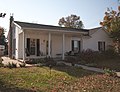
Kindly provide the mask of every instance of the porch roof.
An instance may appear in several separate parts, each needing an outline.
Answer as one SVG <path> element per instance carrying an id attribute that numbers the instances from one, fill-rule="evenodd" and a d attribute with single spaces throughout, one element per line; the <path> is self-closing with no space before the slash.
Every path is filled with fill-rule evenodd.
<path id="1" fill-rule="evenodd" d="M 78 29 L 74 28 L 62 27 L 49 25 L 38 24 L 34 23 L 23 22 L 17 21 L 13 21 L 16 23 L 21 27 L 24 29 L 28 28 L 29 29 L 35 28 L 38 29 L 48 29 L 57 30 L 68 31 L 79 32 L 83 32 L 88 33 L 89 30 L 85 29 Z"/>

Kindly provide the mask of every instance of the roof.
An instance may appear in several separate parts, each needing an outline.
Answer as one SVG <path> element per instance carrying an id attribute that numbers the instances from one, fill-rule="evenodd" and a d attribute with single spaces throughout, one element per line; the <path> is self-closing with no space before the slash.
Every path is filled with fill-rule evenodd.
<path id="1" fill-rule="evenodd" d="M 98 28 L 94 28 L 90 29 L 89 34 L 90 35 L 94 34 L 95 32 L 102 28 L 103 27 L 96 27 Z"/>
<path id="2" fill-rule="evenodd" d="M 84 32 L 88 32 L 90 30 L 84 29 L 78 29 L 74 28 L 62 27 L 58 26 L 46 25 L 42 24 L 30 23 L 26 22 L 14 21 L 16 23 L 21 27 L 24 28 L 35 28 L 40 29 L 38 28 L 45 29 L 49 29 L 60 30 L 71 31 Z"/>

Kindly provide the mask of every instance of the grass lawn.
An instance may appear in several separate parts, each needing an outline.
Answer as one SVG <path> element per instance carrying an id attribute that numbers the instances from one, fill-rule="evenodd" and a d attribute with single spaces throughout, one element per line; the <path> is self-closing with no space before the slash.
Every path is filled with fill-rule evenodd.
<path id="1" fill-rule="evenodd" d="M 58 66 L 60 67 L 54 67 L 54 70 L 53 68 L 50 74 L 50 69 L 47 67 L 38 67 L 20 68 L 9 69 L 7 68 L 0 68 L 0 92 L 118 92 L 120 89 L 120 79 L 111 77 L 105 75 L 92 72 L 78 68 L 66 66 L 62 67 Z"/>

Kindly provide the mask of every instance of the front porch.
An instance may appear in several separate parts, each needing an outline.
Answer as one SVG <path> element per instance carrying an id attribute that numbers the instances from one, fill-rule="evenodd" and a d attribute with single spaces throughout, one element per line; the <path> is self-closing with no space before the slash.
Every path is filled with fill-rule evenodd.
<path id="1" fill-rule="evenodd" d="M 70 51 L 77 50 L 75 51 L 80 51 L 82 48 L 82 35 L 79 31 L 79 33 L 64 32 L 58 31 L 59 32 L 54 31 L 42 30 L 24 30 L 23 32 L 19 34 L 18 45 L 19 43 L 18 48 L 18 50 L 16 50 L 16 54 L 18 54 L 16 58 L 21 59 L 24 61 L 27 59 L 38 58 L 43 58 L 47 56 L 55 58 L 59 57 L 59 59 L 60 57 L 63 61 L 65 57 L 65 53 Z"/>

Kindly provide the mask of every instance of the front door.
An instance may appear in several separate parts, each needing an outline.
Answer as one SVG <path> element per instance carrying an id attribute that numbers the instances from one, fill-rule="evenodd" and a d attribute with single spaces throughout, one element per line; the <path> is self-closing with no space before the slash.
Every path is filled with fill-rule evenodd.
<path id="1" fill-rule="evenodd" d="M 29 56 L 31 55 L 36 56 L 40 56 L 40 40 L 39 39 L 27 38 L 27 42 L 26 55 Z"/>
<path id="2" fill-rule="evenodd" d="M 36 40 L 34 39 L 30 39 L 30 55 L 36 55 Z"/>

